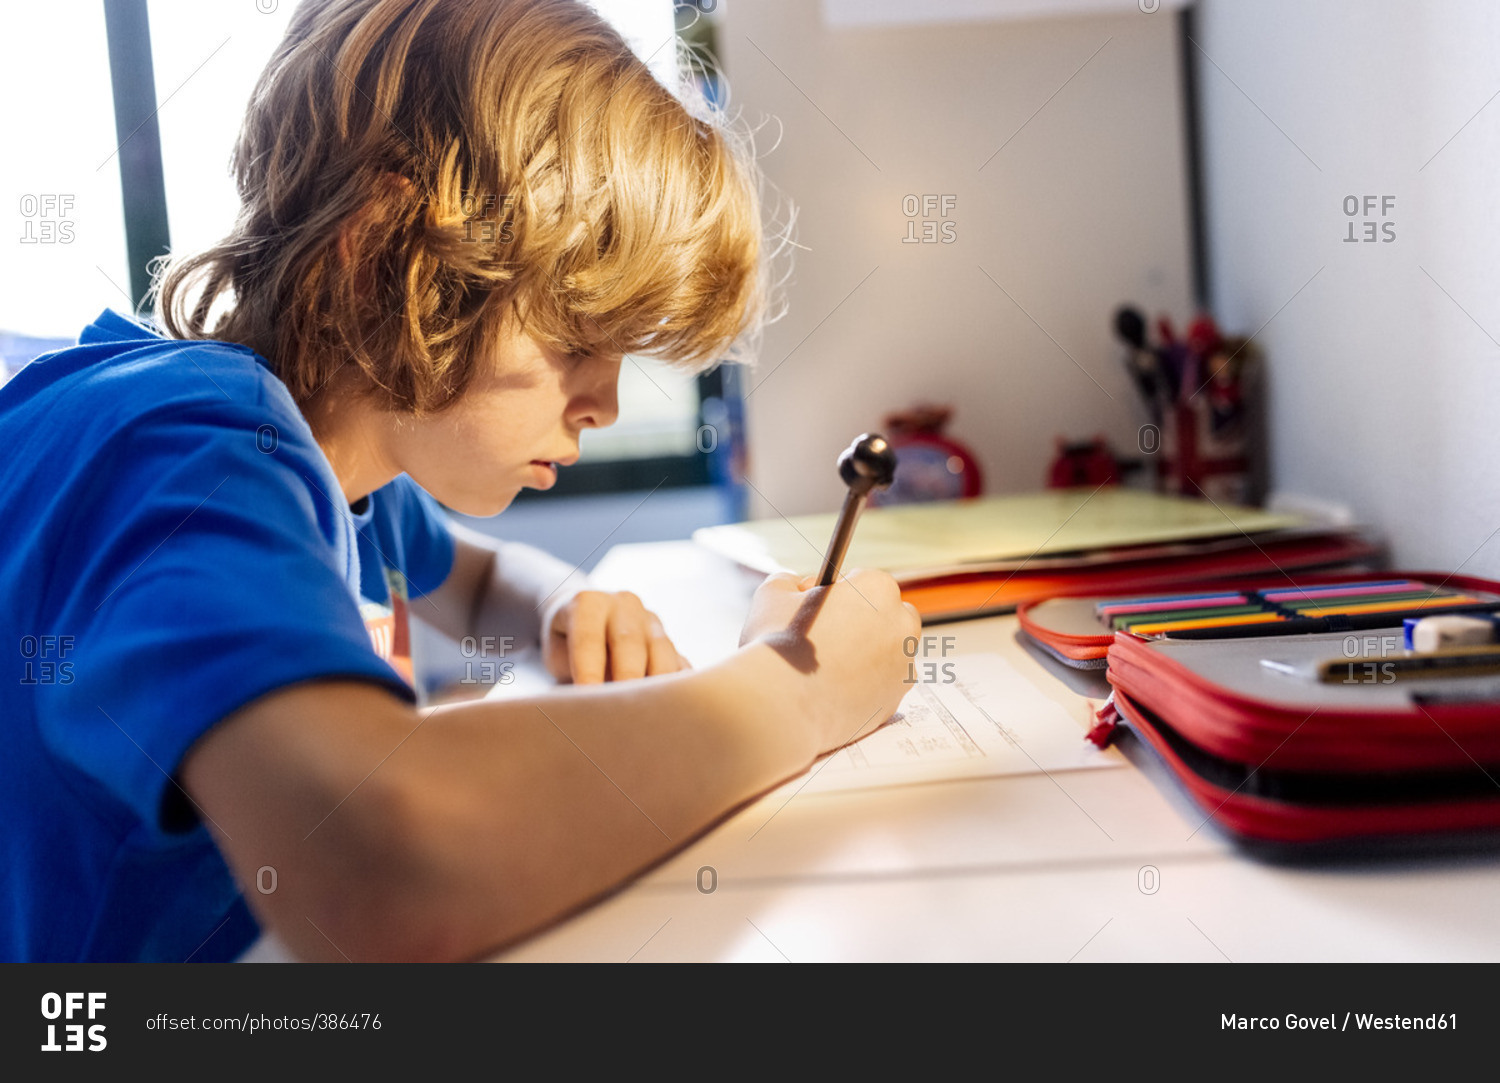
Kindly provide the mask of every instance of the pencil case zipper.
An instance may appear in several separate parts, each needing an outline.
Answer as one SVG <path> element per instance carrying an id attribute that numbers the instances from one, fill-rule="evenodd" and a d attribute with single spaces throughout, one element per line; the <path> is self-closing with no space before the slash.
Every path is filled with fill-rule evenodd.
<path id="1" fill-rule="evenodd" d="M 1162 715 L 1188 739 L 1213 755 L 1235 762 L 1294 770 L 1346 771 L 1440 769 L 1468 763 L 1500 763 L 1500 703 L 1437 704 L 1398 710 L 1310 709 L 1254 699 L 1218 686 L 1172 659 L 1153 653 L 1142 638 L 1122 631 L 1110 648 L 1108 676 L 1111 685 Z"/>

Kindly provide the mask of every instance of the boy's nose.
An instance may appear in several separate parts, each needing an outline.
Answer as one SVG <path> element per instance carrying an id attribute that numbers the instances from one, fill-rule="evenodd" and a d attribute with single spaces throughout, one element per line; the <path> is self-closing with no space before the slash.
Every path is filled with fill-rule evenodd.
<path id="1" fill-rule="evenodd" d="M 607 373 L 575 397 L 570 414 L 575 425 L 580 428 L 603 428 L 614 424 L 618 417 L 618 379 L 621 365 L 617 363 L 607 367 Z"/>

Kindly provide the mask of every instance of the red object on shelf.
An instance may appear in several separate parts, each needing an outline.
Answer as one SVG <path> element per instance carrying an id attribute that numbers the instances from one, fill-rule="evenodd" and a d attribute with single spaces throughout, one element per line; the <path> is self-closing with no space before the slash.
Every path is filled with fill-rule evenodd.
<path id="1" fill-rule="evenodd" d="M 884 430 L 897 458 L 896 477 L 889 489 L 872 491 L 868 500 L 872 506 L 901 504 L 974 497 L 983 492 L 983 475 L 976 456 L 966 445 L 943 434 L 942 430 L 952 415 L 952 407 L 933 405 L 919 405 L 907 410 L 889 413 L 884 419 Z"/>
<path id="2" fill-rule="evenodd" d="M 1049 488 L 1068 488 L 1116 483 L 1120 480 L 1118 464 L 1103 435 L 1099 435 L 1089 441 L 1069 444 L 1063 437 L 1056 438 L 1057 456 L 1049 466 L 1047 484 Z"/>

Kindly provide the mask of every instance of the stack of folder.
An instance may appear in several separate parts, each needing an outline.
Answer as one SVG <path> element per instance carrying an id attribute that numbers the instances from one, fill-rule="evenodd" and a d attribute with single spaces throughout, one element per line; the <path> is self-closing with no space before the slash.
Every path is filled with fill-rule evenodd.
<path id="1" fill-rule="evenodd" d="M 844 568 L 875 567 L 891 572 L 928 623 L 1009 612 L 1021 604 L 1045 598 L 1187 588 L 1224 579 L 1299 573 L 1356 571 L 1376 566 L 1382 553 L 1358 528 L 1313 523 L 1303 516 L 1110 486 L 871 509 L 862 513 Z M 750 568 L 765 572 L 816 573 L 836 517 L 831 514 L 760 520 L 703 529 L 694 534 L 695 541 Z"/>

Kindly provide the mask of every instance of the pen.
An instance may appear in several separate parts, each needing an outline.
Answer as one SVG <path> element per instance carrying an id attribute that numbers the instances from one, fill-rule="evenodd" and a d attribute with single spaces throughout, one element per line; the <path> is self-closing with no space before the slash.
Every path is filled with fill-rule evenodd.
<path id="1" fill-rule="evenodd" d="M 849 488 L 822 564 L 817 586 L 830 586 L 837 578 L 859 514 L 870 490 L 889 486 L 895 475 L 896 455 L 888 442 L 882 435 L 867 433 L 857 438 L 839 457 L 837 463 L 840 476 Z"/>
<path id="2" fill-rule="evenodd" d="M 1325 683 L 1364 684 L 1390 683 L 1396 680 L 1476 676 L 1500 673 L 1500 650 L 1492 646 L 1470 646 L 1380 659 L 1336 659 L 1322 663 L 1318 666 L 1318 678 Z"/>

